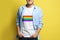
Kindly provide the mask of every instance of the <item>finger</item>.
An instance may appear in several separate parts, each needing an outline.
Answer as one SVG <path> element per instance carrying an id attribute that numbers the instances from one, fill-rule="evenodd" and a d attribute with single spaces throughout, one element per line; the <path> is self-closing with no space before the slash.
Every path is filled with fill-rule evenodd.
<path id="1" fill-rule="evenodd" d="M 23 34 L 22 37 L 24 37 Z"/>
<path id="2" fill-rule="evenodd" d="M 22 35 L 24 38 L 23 34 Z"/>
<path id="3" fill-rule="evenodd" d="M 30 37 L 33 38 L 33 36 Z"/>

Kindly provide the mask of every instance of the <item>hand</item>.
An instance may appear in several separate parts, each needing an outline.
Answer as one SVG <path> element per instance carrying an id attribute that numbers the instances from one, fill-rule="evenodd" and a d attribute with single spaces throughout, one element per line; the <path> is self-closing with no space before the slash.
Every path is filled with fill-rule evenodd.
<path id="1" fill-rule="evenodd" d="M 19 31 L 18 36 L 21 37 L 19 38 L 24 37 L 22 33 L 20 32 Z"/>
<path id="2" fill-rule="evenodd" d="M 38 35 L 41 29 L 39 28 L 38 27 L 36 33 L 31 36 L 31 37 L 35 38 L 39 36 Z"/>
<path id="3" fill-rule="evenodd" d="M 31 37 L 35 38 L 38 37 L 38 33 L 36 33 L 31 36 Z"/>

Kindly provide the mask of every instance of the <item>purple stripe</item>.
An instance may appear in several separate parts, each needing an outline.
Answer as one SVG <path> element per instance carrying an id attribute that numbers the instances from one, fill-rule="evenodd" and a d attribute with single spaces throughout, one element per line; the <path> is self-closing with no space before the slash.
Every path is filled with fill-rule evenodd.
<path id="1" fill-rule="evenodd" d="M 22 21 L 25 22 L 33 22 L 31 21 Z"/>

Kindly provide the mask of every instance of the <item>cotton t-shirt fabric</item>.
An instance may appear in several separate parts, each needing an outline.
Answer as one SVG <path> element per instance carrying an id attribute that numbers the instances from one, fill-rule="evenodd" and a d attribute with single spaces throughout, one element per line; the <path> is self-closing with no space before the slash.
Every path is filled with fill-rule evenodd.
<path id="1" fill-rule="evenodd" d="M 26 6 L 26 9 L 24 9 L 22 21 L 23 21 L 23 30 L 22 28 L 23 31 L 22 32 L 24 37 L 29 37 L 35 33 L 35 31 L 33 25 L 33 17 L 32 13 L 33 13 L 34 6 L 30 7 L 32 8 L 27 8 Z"/>

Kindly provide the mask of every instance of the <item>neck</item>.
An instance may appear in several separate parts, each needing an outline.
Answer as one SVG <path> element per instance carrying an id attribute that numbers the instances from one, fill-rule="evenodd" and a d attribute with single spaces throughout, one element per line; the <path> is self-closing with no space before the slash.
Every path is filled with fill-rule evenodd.
<path id="1" fill-rule="evenodd" d="M 26 7 L 30 8 L 31 7 L 35 4 L 27 4 Z"/>

